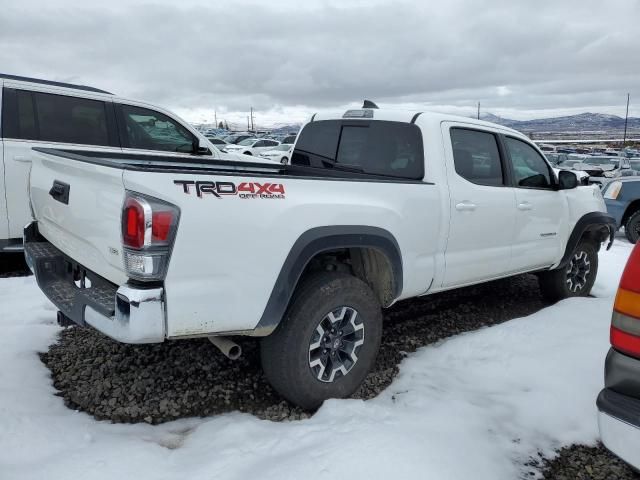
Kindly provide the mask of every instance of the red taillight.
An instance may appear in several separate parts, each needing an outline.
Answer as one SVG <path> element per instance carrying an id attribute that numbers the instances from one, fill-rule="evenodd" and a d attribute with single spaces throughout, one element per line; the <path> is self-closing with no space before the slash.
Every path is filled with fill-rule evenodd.
<path id="1" fill-rule="evenodd" d="M 163 280 L 166 274 L 172 246 L 178 225 L 179 211 L 177 207 L 161 200 L 135 193 L 128 193 L 122 212 L 122 238 L 124 250 L 124 264 L 129 277 L 144 281 L 152 281 Z"/>
<path id="2" fill-rule="evenodd" d="M 152 199 L 131 196 L 127 198 L 125 202 L 122 219 L 123 223 L 122 227 L 123 241 L 124 246 L 136 249 L 140 249 L 148 247 L 158 247 L 168 245 L 172 237 L 173 230 L 176 226 L 178 212 L 174 206 Z"/>
<path id="3" fill-rule="evenodd" d="M 611 345 L 616 349 L 631 356 L 640 357 L 640 243 L 638 243 L 629 258 L 623 273 L 615 301 L 610 334 Z"/>
<path id="4" fill-rule="evenodd" d="M 139 249 L 144 246 L 145 234 L 145 220 L 144 209 L 140 202 L 133 198 L 128 198 L 125 203 L 123 215 L 123 244 L 128 247 Z"/>
<path id="5" fill-rule="evenodd" d="M 168 242 L 168 241 L 171 228 L 174 222 L 174 214 L 170 211 L 162 211 L 158 212 L 153 212 L 152 217 L 152 241 Z"/>
<path id="6" fill-rule="evenodd" d="M 640 337 L 627 333 L 619 329 L 612 325 L 610 333 L 610 340 L 611 344 L 616 350 L 635 357 L 640 357 Z"/>

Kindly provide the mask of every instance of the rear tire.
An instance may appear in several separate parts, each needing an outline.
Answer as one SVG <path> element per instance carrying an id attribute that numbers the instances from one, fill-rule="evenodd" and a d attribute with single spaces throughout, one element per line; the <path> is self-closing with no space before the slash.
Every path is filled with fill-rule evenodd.
<path id="1" fill-rule="evenodd" d="M 325 399 L 348 397 L 356 391 L 374 365 L 380 343 L 382 330 L 382 316 L 380 304 L 369 286 L 360 279 L 344 273 L 322 272 L 311 276 L 298 288 L 284 318 L 274 332 L 262 340 L 261 347 L 262 365 L 267 378 L 275 390 L 288 400 L 304 409 L 311 410 L 320 406 Z"/>
<path id="2" fill-rule="evenodd" d="M 633 244 L 637 242 L 640 237 L 640 210 L 634 213 L 630 216 L 625 224 L 625 235 L 629 242 Z"/>
<path id="3" fill-rule="evenodd" d="M 287 164 L 288 160 L 287 157 L 282 157 L 280 161 L 281 164 Z"/>
<path id="4" fill-rule="evenodd" d="M 245 154 L 244 155 L 252 156 L 252 153 L 248 151 L 243 153 Z"/>
<path id="5" fill-rule="evenodd" d="M 572 255 L 568 264 L 560 268 L 538 274 L 539 287 L 544 298 L 549 301 L 554 302 L 571 297 L 588 296 L 590 293 L 596 279 L 598 267 L 598 256 L 597 247 L 593 242 L 583 239 L 578 244 Z"/>

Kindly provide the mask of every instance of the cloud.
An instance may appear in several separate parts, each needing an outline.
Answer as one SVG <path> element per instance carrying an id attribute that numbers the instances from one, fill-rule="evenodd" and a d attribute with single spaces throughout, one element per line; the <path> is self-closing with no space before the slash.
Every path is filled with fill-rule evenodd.
<path id="1" fill-rule="evenodd" d="M 65 0 L 50 2 L 41 0 L 0 5 L 0 70 L 10 73 L 91 84 L 123 96 L 146 100 L 178 111 L 191 120 L 213 117 L 213 110 L 241 122 L 251 105 L 258 111 L 258 120 L 266 123 L 360 101 L 368 97 L 386 105 L 435 106 L 472 112 L 477 101 L 491 111 L 505 111 L 523 115 L 539 110 L 562 111 L 581 107 L 622 114 L 627 92 L 640 99 L 640 63 L 635 61 L 640 37 L 637 21 L 640 16 L 639 2 L 582 0 L 519 2 L 504 0 L 453 0 L 448 2 L 370 1 L 187 2 L 151 1 L 147 3 L 116 1 L 101 5 Z"/>

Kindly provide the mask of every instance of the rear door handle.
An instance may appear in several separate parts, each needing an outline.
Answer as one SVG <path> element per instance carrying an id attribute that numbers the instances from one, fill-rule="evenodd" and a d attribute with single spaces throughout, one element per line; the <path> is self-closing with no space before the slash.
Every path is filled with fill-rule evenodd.
<path id="1" fill-rule="evenodd" d="M 474 211 L 476 208 L 476 204 L 473 203 L 468 201 L 464 201 L 459 203 L 455 206 L 456 210 L 461 211 Z"/>
<path id="2" fill-rule="evenodd" d="M 517 208 L 522 211 L 532 210 L 533 207 L 532 204 L 527 201 L 523 201 L 518 204 Z"/>

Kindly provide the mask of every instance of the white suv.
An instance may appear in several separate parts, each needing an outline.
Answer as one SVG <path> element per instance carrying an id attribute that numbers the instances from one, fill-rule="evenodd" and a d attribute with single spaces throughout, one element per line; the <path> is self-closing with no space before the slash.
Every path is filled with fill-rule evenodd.
<path id="1" fill-rule="evenodd" d="M 262 139 L 251 138 L 240 141 L 242 142 L 224 147 L 224 152 L 230 152 L 241 153 L 245 155 L 251 155 L 256 156 L 260 155 L 263 151 L 271 149 L 279 145 L 279 142 L 271 139 Z"/>
<path id="2" fill-rule="evenodd" d="M 108 153 L 152 154 L 182 158 L 241 160 L 241 156 L 223 154 L 203 136 L 186 122 L 167 110 L 149 104 L 117 97 L 110 93 L 96 88 L 17 76 L 0 74 L 1 127 L 0 142 L 0 169 L 4 174 L 0 181 L 0 252 L 18 251 L 22 249 L 23 228 L 31 219 L 28 195 L 28 178 L 34 153 L 32 147 L 51 147 L 85 154 Z"/>

